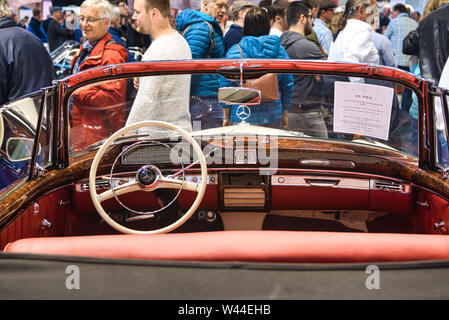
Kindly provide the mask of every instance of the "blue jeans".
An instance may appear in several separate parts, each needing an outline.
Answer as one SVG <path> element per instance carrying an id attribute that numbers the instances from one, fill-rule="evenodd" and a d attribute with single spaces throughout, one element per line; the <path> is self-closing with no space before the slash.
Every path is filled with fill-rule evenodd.
<path id="1" fill-rule="evenodd" d="M 217 97 L 209 97 L 191 96 L 190 101 L 190 111 L 193 131 L 202 130 L 212 128 L 222 127 L 223 119 L 223 108 L 221 104 L 217 101 Z"/>

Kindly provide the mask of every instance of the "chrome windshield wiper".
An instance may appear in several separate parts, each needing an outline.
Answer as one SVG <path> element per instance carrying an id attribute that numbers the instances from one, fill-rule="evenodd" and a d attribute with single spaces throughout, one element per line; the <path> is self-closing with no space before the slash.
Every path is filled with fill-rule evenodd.
<path id="1" fill-rule="evenodd" d="M 134 134 L 136 135 L 131 135 L 119 137 L 116 139 L 115 139 L 114 143 L 118 141 L 124 141 L 122 140 L 132 139 L 136 138 L 150 136 L 147 134 Z M 89 151 L 97 148 L 104 144 L 104 142 L 108 139 L 104 139 L 90 145 L 87 147 L 87 151 Z"/>
<path id="2" fill-rule="evenodd" d="M 166 138 L 172 139 L 180 137 L 180 135 L 173 135 L 158 137 L 153 137 L 151 136 L 155 133 L 152 132 L 151 133 L 139 134 L 135 134 L 122 136 L 115 139 L 112 145 L 119 143 L 117 142 L 122 142 L 128 140 L 134 140 L 137 138 L 143 138 L 147 137 L 153 140 L 168 139 Z M 99 147 L 105 143 L 106 139 L 104 139 L 88 146 L 86 150 L 86 151 L 90 151 Z"/>

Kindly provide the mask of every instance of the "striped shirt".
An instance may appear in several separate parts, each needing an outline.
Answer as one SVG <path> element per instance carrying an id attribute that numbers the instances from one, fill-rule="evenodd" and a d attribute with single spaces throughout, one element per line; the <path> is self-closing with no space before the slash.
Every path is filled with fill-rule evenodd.
<path id="1" fill-rule="evenodd" d="M 326 54 L 329 54 L 330 46 L 333 40 L 333 37 L 331 32 L 327 27 L 325 23 L 325 22 L 318 18 L 314 20 L 314 24 L 313 29 L 316 33 L 318 37 L 318 39 L 321 45 L 326 52 Z"/>
<path id="2" fill-rule="evenodd" d="M 390 22 L 385 32 L 385 35 L 391 42 L 396 60 L 399 66 L 410 67 L 410 55 L 406 55 L 402 53 L 402 46 L 403 40 L 409 33 L 417 28 L 418 24 L 416 21 L 411 18 L 405 13 L 400 13 L 397 17 Z"/>

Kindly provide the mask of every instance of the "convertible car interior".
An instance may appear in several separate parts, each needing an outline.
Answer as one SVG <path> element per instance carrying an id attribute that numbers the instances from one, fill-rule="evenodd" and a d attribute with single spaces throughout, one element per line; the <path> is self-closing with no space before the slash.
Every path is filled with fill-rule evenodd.
<path id="1" fill-rule="evenodd" d="M 135 63 L 96 68 L 55 82 L 53 86 L 3 106 L 1 121 L 0 249 L 4 251 L 3 256 L 21 254 L 157 261 L 173 261 L 314 264 L 399 263 L 449 260 L 449 201 L 447 127 L 448 121 L 447 92 L 409 73 L 391 68 L 355 64 L 285 60 L 194 60 L 146 63 Z M 231 109 L 231 125 L 201 130 L 194 126 L 190 132 L 168 121 L 149 120 L 125 125 L 126 117 L 140 93 L 129 93 L 133 78 L 140 77 L 140 82 L 157 77 L 174 77 L 187 74 L 191 78 L 214 75 L 221 81 L 216 105 Z M 291 104 L 288 114 L 289 124 L 294 122 L 293 105 L 299 98 L 301 106 L 318 105 L 326 130 L 325 134 L 283 126 L 271 127 L 251 122 L 254 116 L 268 104 L 257 91 L 241 84 L 268 73 L 278 74 L 281 104 Z M 400 111 L 399 102 L 404 87 L 413 92 L 417 115 L 413 117 Z M 304 81 L 312 81 L 320 94 L 300 88 Z M 247 108 L 251 116 L 239 117 L 239 108 Z M 90 120 L 90 126 L 83 122 L 83 116 Z"/>

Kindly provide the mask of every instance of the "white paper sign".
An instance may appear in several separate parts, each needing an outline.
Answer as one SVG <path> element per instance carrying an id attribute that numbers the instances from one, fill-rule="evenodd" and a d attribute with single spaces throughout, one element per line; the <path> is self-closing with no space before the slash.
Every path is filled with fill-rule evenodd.
<path id="1" fill-rule="evenodd" d="M 357 134 L 381 139 L 388 140 L 394 89 L 387 87 L 377 85 L 347 82 L 335 82 L 334 107 L 334 117 L 333 128 L 334 132 Z"/>

